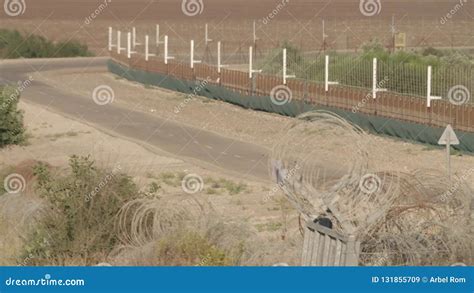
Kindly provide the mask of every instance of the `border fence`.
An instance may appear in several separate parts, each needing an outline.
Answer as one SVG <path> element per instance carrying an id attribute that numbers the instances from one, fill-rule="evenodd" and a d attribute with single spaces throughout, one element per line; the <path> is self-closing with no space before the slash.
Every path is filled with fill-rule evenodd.
<path id="1" fill-rule="evenodd" d="M 435 127 L 444 127 L 450 123 L 454 129 L 467 132 L 474 132 L 474 104 L 469 103 L 474 85 L 473 66 L 438 67 L 427 64 L 412 65 L 373 58 L 321 55 L 305 58 L 313 59 L 308 68 L 307 62 L 300 62 L 301 56 L 297 56 L 290 51 L 278 49 L 263 62 L 256 60 L 257 56 L 250 46 L 245 56 L 246 62 L 230 64 L 229 60 L 236 61 L 221 52 L 221 42 L 217 44 L 218 49 L 211 47 L 217 60 L 206 61 L 206 54 L 197 57 L 194 41 L 190 42 L 188 58 L 176 58 L 170 50 L 168 36 L 157 36 L 152 45 L 147 42 L 138 43 L 135 30 L 126 34 L 125 43 L 121 33 L 109 27 L 109 46 L 110 56 L 116 61 L 130 68 L 174 77 L 179 80 L 192 81 L 205 81 L 209 84 L 224 87 L 245 96 L 270 96 L 277 107 L 292 101 L 298 101 L 310 104 L 338 108 L 346 111 L 377 116 L 422 124 Z"/>

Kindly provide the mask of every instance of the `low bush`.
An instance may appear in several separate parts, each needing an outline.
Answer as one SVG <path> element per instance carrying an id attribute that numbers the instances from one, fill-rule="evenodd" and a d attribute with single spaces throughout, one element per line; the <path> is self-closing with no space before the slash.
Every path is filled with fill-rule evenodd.
<path id="1" fill-rule="evenodd" d="M 96 264 L 105 258 L 115 246 L 118 240 L 114 233 L 114 222 L 117 214 L 124 204 L 139 197 L 141 193 L 130 177 L 120 172 L 120 167 L 110 170 L 97 168 L 92 160 L 88 157 L 80 157 L 72 156 L 69 163 L 70 171 L 65 174 L 52 174 L 50 169 L 44 164 L 38 164 L 35 168 L 35 174 L 37 178 L 36 193 L 45 200 L 47 207 L 37 226 L 27 237 L 23 258 L 28 257 L 30 265 L 92 265 Z"/>
<path id="2" fill-rule="evenodd" d="M 20 94 L 18 90 L 12 87 L 0 87 L 0 148 L 12 144 L 19 144 L 25 141 L 25 129 L 23 123 L 23 115 L 21 111 L 17 108 L 20 96 Z"/>
<path id="3" fill-rule="evenodd" d="M 88 50 L 88 46 L 73 40 L 69 41 L 61 41 L 56 43 L 52 42 L 41 36 L 31 34 L 29 35 L 23 35 L 16 30 L 0 29 L 0 58 L 5 59 L 30 58 L 45 58 L 90 56 L 94 55 Z"/>

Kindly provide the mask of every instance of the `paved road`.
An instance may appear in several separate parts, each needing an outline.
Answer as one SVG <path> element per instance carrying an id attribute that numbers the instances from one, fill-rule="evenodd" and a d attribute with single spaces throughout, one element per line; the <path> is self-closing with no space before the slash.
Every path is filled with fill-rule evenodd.
<path id="1" fill-rule="evenodd" d="M 62 91 L 41 82 L 33 81 L 22 94 L 22 99 L 50 108 L 57 112 L 63 113 L 76 119 L 88 122 L 101 128 L 138 141 L 145 142 L 169 153 L 197 160 L 238 174 L 243 177 L 259 180 L 268 180 L 267 161 L 268 150 L 259 146 L 230 139 L 211 132 L 187 126 L 153 116 L 109 104 L 105 107 L 95 104 L 93 100 Z M 80 58 L 76 59 L 0 61 L 0 83 L 17 83 L 26 79 L 33 72 L 41 73 L 43 71 L 61 69 L 77 69 L 77 72 L 89 71 L 106 70 L 106 58 Z"/>

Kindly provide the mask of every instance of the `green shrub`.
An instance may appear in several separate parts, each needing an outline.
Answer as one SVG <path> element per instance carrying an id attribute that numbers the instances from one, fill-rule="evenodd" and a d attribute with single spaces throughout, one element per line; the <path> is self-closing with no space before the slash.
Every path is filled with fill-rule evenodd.
<path id="1" fill-rule="evenodd" d="M 111 171 L 97 168 L 92 160 L 88 157 L 78 157 L 74 156 L 70 158 L 70 172 L 63 174 L 52 175 L 50 170 L 45 164 L 40 164 L 35 167 L 35 176 L 37 176 L 37 184 L 35 188 L 38 195 L 46 201 L 47 206 L 36 228 L 27 236 L 24 255 L 29 257 L 31 265 L 93 265 L 103 260 L 119 241 L 114 232 L 114 220 L 121 207 L 127 202 L 140 197 L 140 192 L 130 177 L 120 172 L 119 167 Z"/>
<path id="2" fill-rule="evenodd" d="M 19 101 L 20 95 L 18 90 L 12 87 L 0 87 L 0 148 L 12 144 L 18 144 L 24 142 L 25 138 L 25 131 L 23 123 L 23 115 L 21 111 L 17 109 L 17 106 Z"/>
<path id="3" fill-rule="evenodd" d="M 0 58 L 5 59 L 28 58 L 43 58 L 66 57 L 91 56 L 93 55 L 88 49 L 87 45 L 82 44 L 76 41 L 69 41 L 54 43 L 41 36 L 35 35 L 27 35 L 25 36 L 15 30 L 0 29 Z"/>
<path id="4" fill-rule="evenodd" d="M 191 232 L 183 230 L 164 238 L 158 242 L 156 247 L 157 261 L 157 265 L 176 266 L 228 266 L 234 264 L 232 259 L 227 256 L 225 251 L 211 244 L 209 240 L 195 232 Z"/>

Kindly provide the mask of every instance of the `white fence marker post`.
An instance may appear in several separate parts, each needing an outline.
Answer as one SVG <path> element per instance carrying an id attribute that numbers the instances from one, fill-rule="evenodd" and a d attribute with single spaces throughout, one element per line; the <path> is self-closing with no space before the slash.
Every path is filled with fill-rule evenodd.
<path id="1" fill-rule="evenodd" d="M 218 50 L 217 55 L 218 71 L 218 73 L 221 73 L 222 68 L 227 67 L 227 65 L 223 65 L 222 63 L 221 48 L 221 43 L 222 42 L 218 41 L 217 46 Z"/>
<path id="2" fill-rule="evenodd" d="M 377 58 L 373 58 L 373 80 L 372 95 L 373 99 L 376 99 L 377 97 L 377 93 L 380 92 L 384 92 L 388 89 L 378 88 L 377 73 L 377 69 L 378 65 Z"/>
<path id="3" fill-rule="evenodd" d="M 333 82 L 329 81 L 329 57 L 327 54 L 325 57 L 325 91 L 328 92 L 329 90 L 329 85 L 337 85 L 340 83 L 338 82 Z"/>
<path id="4" fill-rule="evenodd" d="M 167 64 L 168 64 L 168 37 L 169 36 L 165 35 L 164 40 L 164 63 Z"/>
<path id="5" fill-rule="evenodd" d="M 120 54 L 122 50 L 125 50 L 125 48 L 122 48 L 121 45 L 121 31 L 117 31 L 117 53 Z"/>
<path id="6" fill-rule="evenodd" d="M 150 54 L 149 51 L 149 37 L 147 34 L 145 37 L 145 57 L 146 61 L 149 61 L 149 57 L 156 56 L 155 54 Z"/>
<path id="7" fill-rule="evenodd" d="M 127 56 L 130 60 L 131 56 L 131 46 L 132 48 L 131 39 L 131 34 L 129 31 L 127 34 Z"/>
<path id="8" fill-rule="evenodd" d="M 205 27 L 205 43 L 206 47 L 207 47 L 209 43 L 213 41 L 213 40 L 209 38 L 208 28 L 208 24 L 206 22 Z"/>
<path id="9" fill-rule="evenodd" d="M 249 48 L 249 78 L 252 79 L 253 71 L 253 48 L 251 45 Z"/>
<path id="10" fill-rule="evenodd" d="M 195 60 L 194 57 L 195 48 L 194 47 L 194 40 L 191 40 L 190 43 L 190 68 L 193 69 L 194 69 L 194 64 L 197 64 L 203 62 L 200 60 Z"/>
<path id="11" fill-rule="evenodd" d="M 286 85 L 287 83 L 287 78 L 294 78 L 297 76 L 293 75 L 287 75 L 287 48 L 283 49 L 283 84 Z"/>
<path id="12" fill-rule="evenodd" d="M 132 54 L 138 53 L 135 51 L 133 51 L 132 44 L 132 35 L 129 31 L 127 34 L 127 53 L 128 59 L 130 59 Z"/>
<path id="13" fill-rule="evenodd" d="M 373 78 L 372 95 L 373 99 L 376 99 L 377 89 L 377 59 L 375 58 L 373 58 Z"/>
<path id="14" fill-rule="evenodd" d="M 137 38 L 136 29 L 134 26 L 132 29 L 132 49 L 135 49 L 136 46 L 142 45 L 142 44 L 137 42 Z"/>
<path id="15" fill-rule="evenodd" d="M 432 96 L 432 66 L 428 66 L 427 77 L 427 107 L 430 108 L 431 106 L 431 101 L 434 100 L 441 100 L 442 98 L 443 97 L 436 96 Z"/>
<path id="16" fill-rule="evenodd" d="M 252 79 L 253 75 L 253 73 L 259 73 L 263 71 L 261 70 L 253 70 L 253 48 L 251 45 L 249 48 L 249 78 Z"/>
<path id="17" fill-rule="evenodd" d="M 169 54 L 168 49 L 169 51 L 168 46 L 168 37 L 166 34 L 164 37 L 164 63 L 167 64 L 168 64 L 168 60 L 174 59 L 175 58 L 168 55 Z"/>
<path id="18" fill-rule="evenodd" d="M 111 51 L 112 51 L 112 50 L 116 45 L 113 44 L 113 28 L 111 27 L 109 27 L 108 36 L 108 50 Z"/>
<path id="19" fill-rule="evenodd" d="M 160 25 L 158 25 L 160 24 L 156 25 L 156 45 L 157 49 L 161 44 L 165 44 L 164 43 L 163 41 L 160 41 Z"/>

